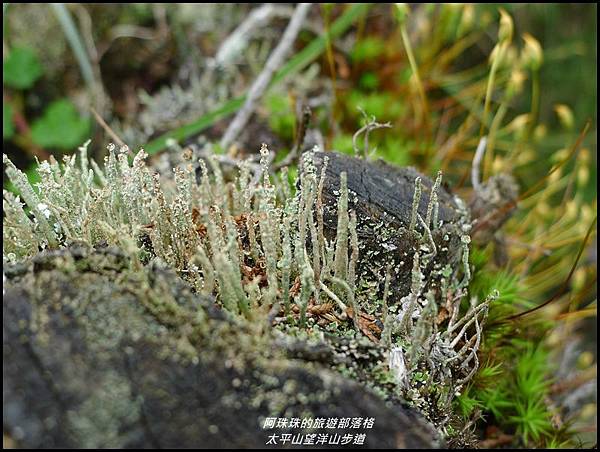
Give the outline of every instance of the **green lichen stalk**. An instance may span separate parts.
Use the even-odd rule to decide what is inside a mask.
[[[404,398],[442,430],[453,418],[451,403],[473,376],[479,365],[477,355],[489,303],[472,298],[467,312],[460,309],[471,274],[468,263],[468,238],[461,227],[450,226],[440,232],[439,203],[440,173],[431,189],[424,220],[418,210],[424,190],[420,176],[415,179],[410,222],[401,232],[417,247],[398,264],[386,263],[380,276],[377,270],[366,271],[360,260],[365,247],[360,236],[364,223],[355,210],[355,194],[348,190],[348,175],[342,171],[338,185],[331,190],[337,195],[335,236],[327,237],[324,213],[328,208],[324,199],[327,158],[318,175],[314,161],[319,149],[304,154],[296,184],[297,192],[293,194],[285,176],[278,187],[270,181],[268,148],[263,145],[260,174],[252,177],[249,164],[241,164],[238,178],[228,182],[215,159],[197,162],[203,174],[198,184],[191,165],[175,169],[172,184],[150,171],[143,149],[131,158],[129,148],[110,145],[103,169],[87,159],[86,146],[81,147],[78,166],[75,156],[65,158],[65,163],[42,162],[39,167],[40,181],[34,189],[5,155],[6,173],[26,202],[4,190],[3,261],[16,262],[30,258],[43,248],[57,249],[76,242],[92,247],[115,245],[124,250],[139,268],[154,262],[173,269],[196,291],[215,296],[216,302],[233,316],[252,321],[267,312],[278,329],[302,337],[322,338],[324,330],[373,351],[381,360],[330,366],[361,381],[366,372],[374,376],[369,383],[386,399]],[[146,296],[145,307],[154,315],[176,326],[183,315],[176,302]],[[464,267],[443,262],[435,245],[442,233],[447,243],[462,243],[456,250],[443,250]],[[410,292],[399,300],[394,299],[393,281],[406,271],[410,272]],[[383,229],[382,237],[392,237],[394,232]],[[377,330],[373,319],[381,319],[381,329]],[[440,320],[440,312],[448,312],[447,318]]]

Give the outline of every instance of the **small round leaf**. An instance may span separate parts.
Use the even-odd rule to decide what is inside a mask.
[[[23,47],[13,48],[4,62],[3,83],[10,87],[17,89],[28,89],[42,76],[43,72],[42,66],[36,54],[31,48]]]

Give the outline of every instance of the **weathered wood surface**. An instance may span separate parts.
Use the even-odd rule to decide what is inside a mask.
[[[420,221],[416,222],[416,234],[409,230],[416,178],[420,176],[422,189],[418,210],[419,215],[425,220],[434,181],[410,167],[396,167],[381,161],[373,162],[334,152],[316,152],[313,157],[320,176],[324,158],[328,158],[323,189],[325,233],[329,238],[335,237],[337,225],[337,202],[340,191],[340,174],[346,171],[349,194],[349,210],[355,210],[357,217],[357,234],[361,245],[359,253],[358,272],[365,280],[379,280],[382,291],[387,265],[391,265],[391,302],[396,301],[410,292],[411,274],[414,253],[422,246],[421,235],[424,231]],[[431,231],[437,252],[435,258],[422,270],[427,280],[426,287],[435,281],[429,280],[429,273],[448,264],[453,267],[459,264],[461,245],[460,238],[463,233],[462,227],[469,224],[468,212],[458,204],[462,202],[441,186],[437,192],[439,207],[439,224]]]
[[[412,205],[416,178],[420,176],[422,184],[422,191],[418,211],[421,216],[425,218],[433,182],[429,177],[420,173],[412,167],[396,167],[381,160],[370,161],[353,157],[335,152],[315,152],[314,157],[318,175],[324,159],[328,158],[324,197],[337,197],[333,192],[339,190],[340,180],[340,174],[346,171],[348,187],[358,198],[356,205],[357,212],[376,218],[381,218],[384,212],[406,228],[410,224]],[[438,190],[439,212],[439,219],[445,223],[458,222],[461,218],[461,213],[454,197],[442,187]]]
[[[162,268],[150,266],[134,273],[129,270],[129,262],[118,250],[110,248],[93,251],[80,248],[42,253],[25,265],[4,267],[7,278],[3,303],[3,432],[20,447],[156,447],[204,448],[264,447],[269,434],[287,432],[262,429],[263,418],[269,416],[302,417],[309,413],[314,417],[375,417],[375,427],[367,432],[365,447],[429,448],[440,446],[436,433],[419,415],[399,406],[389,406],[367,389],[333,372],[321,363],[289,358],[268,333],[260,335],[214,308],[211,300],[195,296],[176,275]],[[177,307],[152,305],[157,298],[175,300]]]

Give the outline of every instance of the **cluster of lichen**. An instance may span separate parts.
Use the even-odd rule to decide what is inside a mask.
[[[420,180],[416,179],[410,228],[418,246],[413,258],[411,291],[394,306],[389,305],[389,267],[382,299],[378,281],[369,281],[365,274],[356,272],[359,249],[356,214],[349,206],[346,173],[341,174],[337,210],[337,232],[331,241],[324,236],[322,193],[328,159],[317,175],[312,152],[306,153],[295,186],[290,186],[286,169],[275,179],[268,173],[268,148],[263,145],[260,169],[254,175],[249,164],[241,163],[238,177],[228,183],[214,158],[199,162],[200,182],[191,163],[175,169],[171,186],[148,168],[143,149],[130,160],[129,149],[110,146],[103,170],[87,158],[87,146],[83,145],[78,156],[65,157],[64,165],[53,160],[39,163],[40,182],[35,189],[5,155],[5,171],[27,205],[12,193],[4,190],[3,262],[23,260],[46,248],[58,248],[79,241],[94,247],[102,243],[118,246],[131,256],[134,269],[156,260],[175,270],[195,291],[216,296],[217,303],[231,313],[252,321],[268,315],[282,331],[306,337],[321,337],[325,330],[350,340],[354,345],[361,342],[385,359],[368,363],[365,368],[374,375],[365,381],[388,398],[400,397],[409,401],[441,429],[453,418],[451,403],[479,367],[477,355],[489,302],[472,298],[467,310],[460,308],[471,276],[468,263],[468,231],[458,228],[462,245],[457,251],[463,266],[438,265],[428,278],[437,278],[439,287],[427,286],[422,269],[436,257],[436,247],[430,231],[438,227],[436,191],[440,185],[441,175],[432,189],[425,220],[417,211],[421,195]],[[374,304],[383,324],[380,338],[365,339],[359,320],[360,312],[373,312]],[[152,298],[145,307],[171,324],[177,324],[178,304]],[[317,323],[308,313],[309,307],[329,312],[329,322]],[[331,365],[356,377],[354,365],[337,366],[332,361]],[[446,316],[440,320],[439,311],[446,310]]]

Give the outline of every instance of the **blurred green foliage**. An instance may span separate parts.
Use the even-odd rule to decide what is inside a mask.
[[[504,4],[503,7],[514,16],[516,33],[520,35],[525,31],[537,37],[544,50],[544,62],[541,72],[541,85],[546,88],[541,99],[541,121],[550,121],[552,126],[557,124],[558,119],[553,113],[554,104],[561,103],[571,105],[579,127],[590,117],[595,124],[597,119],[597,3],[586,4],[560,3],[550,4],[524,3],[522,4]]]
[[[72,102],[66,98],[54,100],[43,109],[41,115],[31,121],[31,128],[27,125],[20,130],[15,127],[14,119],[16,114],[20,114],[25,124],[29,123],[26,92],[32,90],[37,81],[44,77],[44,69],[34,49],[27,47],[16,47],[11,49],[4,61],[3,86],[4,90],[3,109],[3,140],[16,139],[28,152],[31,148],[27,146],[38,146],[42,148],[61,151],[70,151],[83,143],[89,136],[91,125],[90,119],[82,117]]]
[[[351,57],[354,63],[358,63],[371,60],[379,57],[384,53],[386,44],[383,40],[376,36],[368,36],[357,42],[353,47],[351,51]]]
[[[3,103],[3,139],[8,139],[12,137],[15,131],[14,127],[13,116],[13,110],[10,104],[6,103]]]
[[[21,90],[31,88],[34,84],[43,74],[43,69],[37,56],[33,49],[25,47],[18,47],[11,50],[3,65],[3,83],[9,87]]]
[[[90,129],[90,120],[81,117],[73,104],[67,99],[60,99],[53,102],[47,107],[42,116],[34,121],[31,128],[31,135],[34,142],[42,147],[66,150],[71,150],[82,144],[88,136]]]
[[[295,118],[294,110],[289,98],[282,96],[279,93],[274,95],[270,95],[266,100],[266,106],[269,110],[268,121],[270,128],[280,137],[287,140],[292,140],[294,132],[296,119]]]
[[[361,117],[359,108],[364,110],[367,114],[375,116],[379,122],[384,122],[394,120],[406,112],[407,105],[397,101],[391,93],[384,91],[371,92],[370,90],[366,91],[359,89],[355,89],[350,92],[347,102],[348,112],[358,124]]]

